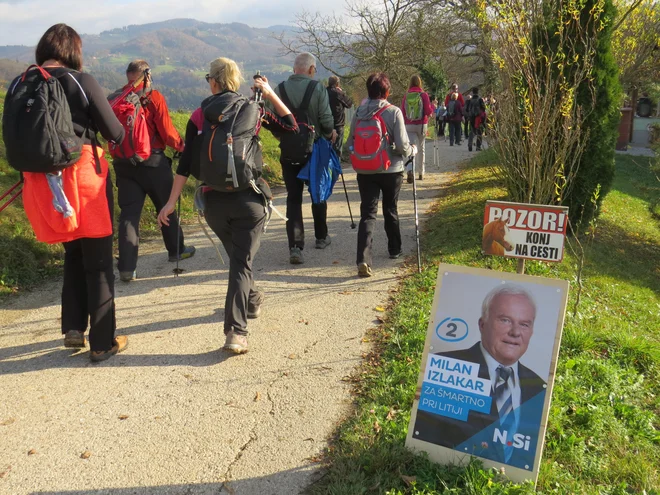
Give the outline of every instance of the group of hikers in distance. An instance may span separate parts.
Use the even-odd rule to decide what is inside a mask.
[[[175,205],[190,174],[198,180],[194,201],[230,257],[224,317],[225,349],[238,354],[248,352],[248,320],[260,316],[265,294],[255,286],[252,267],[272,205],[272,193],[262,174],[261,127],[268,129],[280,142],[282,174],[286,189],[286,225],[290,264],[304,264],[305,237],[302,208],[306,180],[299,178],[313,158],[339,163],[345,124],[345,110],[353,105],[334,75],[326,88],[316,80],[316,57],[306,52],[296,56],[291,77],[273,88],[264,75],[253,76],[251,98],[237,93],[244,80],[236,61],[220,57],[211,62],[206,77],[210,94],[190,116],[183,140],[172,124],[165,99],[152,85],[150,68],[146,60],[133,60],[126,69],[127,85],[107,97],[94,77],[82,71],[82,40],[73,28],[59,23],[48,29],[35,48],[36,64],[12,81],[8,89],[3,116],[3,133],[9,164],[23,174],[25,211],[39,241],[65,245],[61,329],[66,347],[85,348],[85,333],[89,327],[90,360],[103,361],[127,348],[128,337],[116,335],[113,260],[113,195],[108,162],[96,134],[107,140],[115,171],[120,212],[118,238],[120,279],[126,283],[136,278],[140,218],[147,195],[155,206],[169,261],[177,262],[195,255],[195,246],[185,244]],[[423,90],[420,76],[414,76],[400,108],[387,102],[392,87],[386,73],[374,72],[366,79],[366,96],[353,115],[346,146],[355,172],[361,201],[356,260],[358,276],[372,276],[372,243],[380,195],[390,258],[395,259],[403,254],[397,204],[405,172],[409,182],[425,175],[425,142],[429,120],[439,110]],[[473,119],[453,89],[444,104],[450,124],[450,144],[460,141],[460,115],[470,118],[470,147],[473,133],[477,135],[477,150],[481,145],[479,128],[486,114],[482,99],[473,97],[482,111]],[[327,201],[314,201],[312,209],[316,249],[324,249],[332,243],[327,224]],[[172,161],[164,152],[169,145],[180,159],[173,178]]]

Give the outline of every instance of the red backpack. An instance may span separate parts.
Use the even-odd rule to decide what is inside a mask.
[[[120,145],[109,143],[109,149],[111,156],[115,159],[129,160],[135,165],[144,161],[150,157],[151,153],[151,139],[149,135],[148,127],[140,97],[133,91],[128,91],[123,89],[114,93],[108,97],[110,103],[113,111],[125,130],[125,137],[123,141]]]
[[[387,152],[388,140],[388,135],[384,120],[382,119],[381,114],[392,105],[386,105],[375,113],[372,117],[364,120],[358,118],[353,133],[353,148],[351,152],[351,162],[354,169],[359,173],[369,174],[378,173],[386,170],[391,166],[391,161]]]

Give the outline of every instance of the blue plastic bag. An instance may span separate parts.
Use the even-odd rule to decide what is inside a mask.
[[[342,171],[339,158],[330,141],[324,138],[319,138],[314,144],[311,156],[307,163],[302,169],[297,177],[302,180],[307,181],[309,185],[308,189],[314,204],[326,202],[332,193],[334,186]]]

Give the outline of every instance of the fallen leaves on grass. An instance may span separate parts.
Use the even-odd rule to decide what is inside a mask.
[[[409,487],[411,487],[413,483],[417,482],[416,481],[416,476],[408,476],[401,474],[400,476],[404,483]]]

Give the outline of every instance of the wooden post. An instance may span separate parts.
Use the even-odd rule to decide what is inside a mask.
[[[630,120],[630,127],[629,142],[633,142],[634,125],[634,121],[637,108],[637,101],[639,92],[636,86],[632,90],[632,99],[631,104],[632,110]]]
[[[517,268],[517,273],[520,274],[524,274],[525,268],[525,259],[518,259]]]

